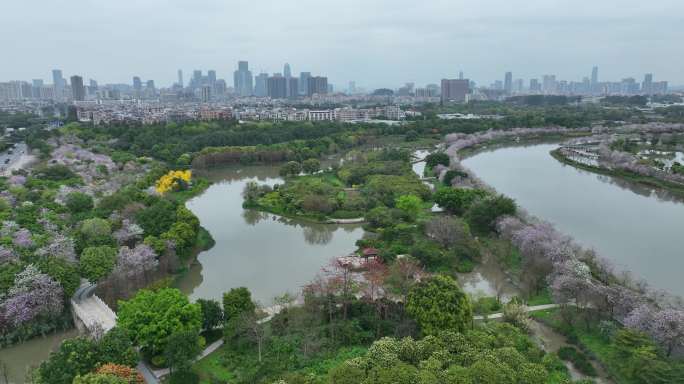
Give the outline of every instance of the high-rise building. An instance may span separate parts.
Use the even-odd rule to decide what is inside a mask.
[[[653,75],[652,73],[648,73],[644,75],[644,80],[642,83],[642,90],[641,88],[642,93],[647,94],[653,94]]]
[[[255,82],[254,95],[258,97],[267,97],[268,95],[267,82],[269,77],[267,73],[261,73],[255,77]]]
[[[133,86],[134,90],[138,92],[141,91],[142,87],[142,82],[140,77],[136,76],[134,76],[133,79]]]
[[[470,87],[470,83],[468,79],[441,79],[441,99],[442,103],[452,101],[459,102],[463,102],[467,101],[467,95],[469,92]]]
[[[522,93],[524,88],[524,80],[522,79],[517,79],[514,81],[513,88],[513,92],[520,93]]]
[[[183,73],[182,69],[178,69],[177,76],[178,74],[178,83],[179,87],[183,88],[184,86],[183,77]]]
[[[225,95],[227,89],[227,85],[225,80],[221,79],[217,79],[214,87],[215,89],[214,93],[218,96],[222,96]]]
[[[543,92],[547,94],[553,94],[557,93],[557,88],[558,86],[555,75],[544,75],[543,78]]]
[[[286,89],[287,91],[287,79],[281,74],[277,73],[267,79],[267,93],[269,97],[273,99],[277,99],[286,98],[287,96]]]
[[[87,89],[88,96],[89,95],[95,95],[97,92],[98,88],[98,84],[96,80],[92,79],[89,80],[89,85]]]
[[[328,93],[328,81],[327,77],[319,76],[315,76],[308,79],[307,94],[309,96],[316,94],[322,95]]]
[[[513,83],[512,71],[511,73],[510,71],[505,73],[504,88],[505,93],[510,94],[512,93],[512,81]]]
[[[530,92],[541,92],[541,86],[538,79],[534,78],[532,79],[530,79],[530,84],[529,86]]]
[[[199,88],[202,84],[202,70],[193,70],[193,75],[189,83],[189,87],[193,89]]]
[[[308,93],[308,88],[309,80],[311,77],[311,73],[309,72],[300,72],[299,81],[299,91],[300,95],[307,95]]]
[[[66,86],[66,81],[63,77],[62,71],[58,69],[53,69],[52,71],[54,91],[56,100],[60,100],[63,99],[64,94]]]
[[[207,85],[201,87],[201,98],[202,102],[209,102],[211,99],[211,87]]]
[[[234,86],[236,94],[240,96],[251,96],[253,93],[253,81],[252,72],[249,70],[247,61],[238,61],[238,69],[234,73]]]
[[[592,86],[594,86],[598,84],[598,66],[594,66],[592,69],[591,82]]]
[[[155,90],[155,85],[154,80],[147,80],[146,85],[146,89],[153,91]]]
[[[77,101],[81,101],[85,100],[85,90],[83,82],[83,77],[75,75],[70,78],[73,98],[73,100]]]
[[[286,79],[286,93],[288,98],[293,96],[290,96],[293,91],[297,93],[298,93],[298,89],[296,90],[291,90],[290,85],[291,85],[289,79],[292,78],[291,69],[289,63],[285,63],[284,66],[283,74]]]
[[[350,81],[349,84],[348,89],[348,93],[351,94],[355,94],[356,92],[356,85],[355,81]]]
[[[299,95],[298,89],[299,91],[298,82],[298,78],[294,77],[289,77],[291,78],[286,78],[287,86],[287,97],[290,98],[297,98]]]
[[[42,87],[43,88],[44,87],[44,83],[42,79],[33,79],[32,81],[31,94],[33,98],[39,98],[41,97],[40,92]]]
[[[459,79],[462,80],[464,79],[464,75],[463,71],[459,71]]]
[[[215,85],[216,81],[216,71],[214,70],[209,70],[208,73],[208,81],[210,86],[212,87]]]

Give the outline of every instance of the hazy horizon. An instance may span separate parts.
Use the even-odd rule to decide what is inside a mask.
[[[230,85],[238,60],[248,60],[252,72],[282,72],[284,62],[290,63],[294,76],[304,71],[328,76],[332,84],[344,88],[349,80],[367,88],[396,87],[405,82],[436,83],[443,77],[458,77],[459,70],[482,86],[503,78],[506,71],[513,71],[513,78],[540,78],[545,74],[555,74],[559,79],[578,80],[590,75],[593,64],[599,66],[599,80],[618,81],[626,76],[642,80],[645,73],[653,73],[655,81],[668,80],[673,85],[684,85],[684,74],[677,63],[684,57],[681,47],[684,36],[684,1],[660,0],[644,3],[632,0],[576,1],[544,0],[435,1],[419,3],[404,1],[323,1],[304,0],[294,3],[277,1],[162,0],[102,2],[91,0],[47,1],[25,0],[4,4],[0,20],[0,39],[6,60],[0,70],[0,81],[41,78],[50,84],[52,68],[62,69],[65,77],[76,74],[103,83],[131,83],[133,76],[155,80],[157,86],[167,86],[175,82],[177,69],[183,69],[186,83],[194,69],[213,70]]]

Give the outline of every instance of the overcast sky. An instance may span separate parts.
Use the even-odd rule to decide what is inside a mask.
[[[327,75],[332,83],[345,88],[349,80],[355,80],[358,86],[394,88],[409,80],[421,85],[438,81],[444,77],[457,77],[459,70],[482,85],[503,78],[505,71],[513,71],[513,77],[527,79],[553,73],[562,79],[578,80],[590,74],[592,65],[600,66],[600,80],[618,80],[625,77],[643,78],[644,73],[653,72],[656,80],[668,80],[673,84],[684,84],[684,0],[345,0],[33,0],[0,0],[0,81],[42,78],[51,83],[50,69],[61,68],[66,76],[77,74],[105,83],[116,82],[130,83],[133,75],[155,80],[161,87],[175,82],[177,69],[184,69],[186,83],[193,69],[216,69],[218,78],[226,78],[230,86],[237,60],[248,60],[252,71],[282,72],[283,63],[290,62],[294,74],[304,71]]]

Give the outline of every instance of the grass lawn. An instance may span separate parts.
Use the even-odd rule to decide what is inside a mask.
[[[195,364],[193,368],[200,378],[200,383],[205,384],[211,384],[215,382],[229,382],[234,379],[234,377],[230,370],[224,367],[222,363],[225,346],[221,346],[221,347],[206,357]]]
[[[217,382],[235,382],[239,376],[238,367],[235,371],[226,367],[241,363],[238,360],[233,362],[225,360],[232,355],[225,344],[208,356],[198,362],[194,365],[193,370],[199,375],[201,384],[211,384]],[[328,371],[347,360],[364,355],[367,351],[367,347],[345,347],[338,350],[336,354],[318,358],[312,358],[305,367],[292,371],[319,376],[323,376],[327,375]],[[256,355],[250,356],[256,361]],[[268,364],[267,358],[263,364]]]
[[[552,304],[554,303],[550,293],[548,289],[545,288],[538,294],[529,298],[527,301],[527,305],[530,306],[535,306],[539,305]]]

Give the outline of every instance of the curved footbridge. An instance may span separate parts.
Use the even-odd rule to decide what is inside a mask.
[[[80,330],[88,333],[96,337],[100,336],[107,332],[116,326],[117,317],[113,310],[97,296],[94,293],[97,286],[91,283],[86,280],[82,280],[81,285],[76,291],[72,297],[71,302],[74,320]]]

